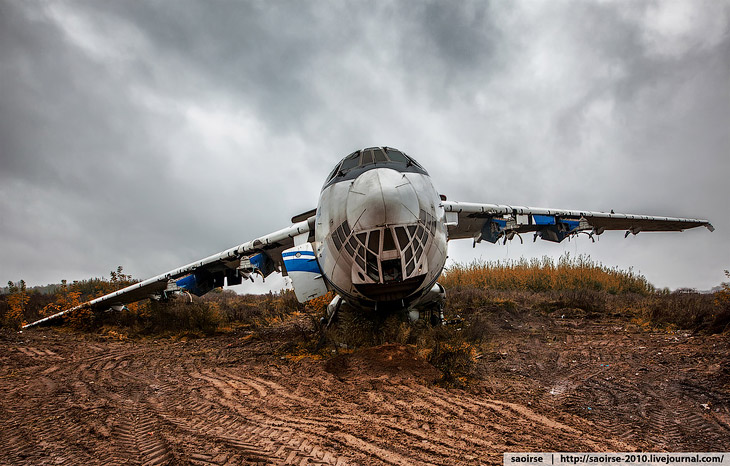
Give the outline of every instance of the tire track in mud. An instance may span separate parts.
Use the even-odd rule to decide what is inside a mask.
[[[159,427],[156,417],[151,415],[143,408],[139,406],[130,413],[121,417],[113,432],[113,440],[118,445],[122,457],[132,463],[147,466],[170,464],[174,457],[169,445],[159,432]]]
[[[286,413],[317,404],[317,400],[293,394],[292,390],[272,381],[257,377],[242,377],[229,370],[209,369],[198,366],[187,372],[191,380],[197,379],[205,383],[189,396],[199,395],[200,402],[187,404],[191,411],[178,418],[169,414],[175,408],[154,406],[161,419],[192,434],[204,437],[203,444],[212,440],[231,452],[226,462],[246,461],[299,462],[306,457],[310,463],[343,464],[347,460],[327,453],[319,444],[334,443],[363,460],[376,458],[387,464],[411,464],[417,462],[449,464],[459,457],[471,462],[476,456],[463,453],[470,450],[504,448],[505,443],[489,441],[495,432],[485,432],[482,426],[499,418],[498,436],[511,431],[513,426],[530,422],[519,415],[505,416],[505,409],[494,404],[480,405],[467,400],[455,400],[422,386],[391,385],[383,384],[380,388],[381,399],[360,399],[356,414],[334,415],[327,411],[316,415],[297,413],[293,416]],[[100,397],[120,402],[120,392],[130,398],[128,387],[147,377],[135,376],[120,368],[131,355],[122,351],[98,356],[79,365],[79,380],[86,382],[87,395],[95,393]],[[144,465],[144,454],[134,455],[138,448],[133,448],[133,426],[127,422],[121,424],[117,431],[124,440],[119,445],[126,458],[136,458]],[[179,395],[169,383],[152,397],[172,399]],[[460,420],[445,429],[438,426],[422,429],[440,418]],[[114,380],[117,386],[113,395],[105,395],[100,388],[105,381]],[[155,377],[164,377],[157,365],[139,364],[139,369],[157,373]],[[377,410],[377,405],[389,407],[390,418],[368,414]],[[252,398],[253,407],[245,409],[241,398]],[[189,417],[197,417],[206,421],[190,424]],[[401,439],[397,448],[392,445],[392,438]],[[276,399],[276,406],[269,406],[267,399]],[[215,458],[198,456],[198,461],[211,460]],[[552,434],[537,436],[536,441]],[[237,418],[246,422],[233,422]]]
[[[96,438],[88,438],[92,430],[89,424],[79,420],[83,416],[93,416],[95,412],[83,412],[79,409],[58,408],[50,406],[45,408],[39,405],[37,409],[21,412],[15,411],[16,416],[20,415],[24,419],[23,423],[0,423],[0,464],[17,464],[22,461],[26,461],[30,464],[60,464],[64,465],[91,464],[112,464],[109,454],[102,448],[95,448],[100,446]],[[4,412],[13,412],[13,409],[2,406]]]
[[[307,427],[307,421],[287,423],[285,418],[263,415],[260,409],[247,409],[245,397],[256,390],[239,383],[233,383],[209,370],[201,370],[196,367],[188,372],[192,378],[202,382],[198,388],[192,391],[186,403],[177,403],[161,402],[156,406],[160,414],[167,422],[195,436],[214,441],[222,447],[231,450],[233,454],[252,460],[280,463],[337,464],[348,464],[345,460],[321,447],[316,436],[303,435],[302,427]],[[258,385],[260,395],[267,396],[267,392]],[[189,418],[205,420],[197,422],[190,422]],[[164,397],[167,401],[172,398]],[[165,390],[172,390],[169,386]]]
[[[0,464],[195,464],[199,465],[286,464],[346,465],[351,464],[501,464],[502,451],[630,450],[640,448],[730,447],[730,398],[723,381],[703,383],[722,370],[722,348],[702,352],[709,370],[702,372],[678,372],[673,365],[648,365],[647,352],[659,344],[668,361],[684,353],[697,354],[693,347],[643,333],[639,338],[622,336],[612,343],[611,336],[591,328],[588,334],[571,336],[570,342],[548,354],[559,371],[542,377],[526,371],[504,378],[506,390],[487,396],[427,385],[403,378],[374,373],[341,379],[323,370],[323,364],[310,361],[291,362],[239,345],[228,350],[220,347],[235,339],[214,338],[187,342],[90,342],[74,335],[58,336],[45,352],[39,336],[22,345],[35,356],[13,347],[0,385],[0,408],[6,415],[0,418]],[[511,336],[515,358],[528,359],[536,345],[533,341],[520,347]],[[536,377],[535,394],[526,395],[521,386],[506,383]],[[518,367],[508,354],[504,368]],[[544,362],[535,365],[535,372],[551,365]],[[632,344],[650,347],[632,352]]]
[[[0,464],[95,464],[98,460],[110,464],[109,455],[100,447],[98,453],[94,451],[103,435],[98,431],[96,423],[90,420],[99,412],[93,405],[83,409],[76,403],[66,404],[58,399],[66,400],[70,392],[67,367],[71,359],[56,348],[55,341],[43,341],[39,339],[32,345],[20,345],[9,348],[16,350],[23,362],[33,358],[35,366],[18,367],[9,384],[3,384],[0,399],[0,409],[4,415],[0,417]],[[49,344],[45,349],[41,344]]]
[[[326,450],[321,445],[332,442],[322,434],[335,428],[335,424],[308,416],[299,416],[295,418],[285,414],[294,407],[302,408],[317,404],[315,400],[306,399],[284,392],[277,396],[266,381],[233,376],[229,373],[220,374],[217,370],[209,370],[191,371],[191,376],[207,382],[216,390],[217,396],[205,396],[206,392],[201,392],[208,402],[216,404],[222,409],[232,411],[248,421],[248,424],[239,426],[239,430],[250,435],[249,441],[261,443],[262,438],[267,451],[271,452],[289,462],[300,462],[305,459],[316,464],[346,464],[347,460]],[[266,398],[276,398],[278,409],[271,409],[266,402]]]
[[[20,352],[29,357],[34,358],[41,358],[46,359],[50,358],[59,359],[64,359],[56,353],[48,349],[41,349],[33,347],[25,347],[19,346],[15,348]]]
[[[300,436],[305,436],[307,441],[321,444],[336,443],[352,452],[360,452],[365,458],[374,456],[384,462],[392,464],[406,464],[423,461],[425,454],[431,462],[444,464],[453,463],[453,458],[461,452],[445,443],[435,450],[432,445],[442,443],[439,438],[430,438],[422,432],[390,422],[380,416],[375,417],[362,410],[357,414],[337,415],[328,410],[318,413],[296,411],[318,404],[316,400],[306,398],[292,394],[293,390],[288,389],[275,382],[255,377],[248,379],[229,373],[217,374],[207,370],[205,375],[200,374],[196,376],[211,381],[220,391],[222,398],[231,398],[231,379],[247,387],[244,395],[256,398],[252,403],[253,407],[246,413],[253,421],[266,423],[267,427],[274,429],[286,429]],[[399,437],[402,444],[394,448],[386,439]],[[266,399],[273,399],[277,401],[276,406],[269,406]],[[362,435],[363,427],[370,427],[363,429],[371,435]]]
[[[676,360],[686,361],[687,370],[693,371],[700,359],[706,367],[719,360],[718,355],[709,353],[687,360],[683,353],[693,351],[687,340],[662,334],[641,333],[638,341],[623,334],[614,340],[594,340],[587,335],[573,336],[565,341],[570,343],[569,348],[558,356],[559,366],[568,369],[567,361],[582,361],[586,366],[582,369],[569,371],[571,376],[553,386],[561,389],[551,397],[556,406],[591,420],[615,438],[655,448],[675,448],[679,444],[697,452],[707,445],[730,447],[730,427],[723,413],[730,413],[728,396],[706,386],[700,387],[678,377]],[[631,370],[633,377],[614,375],[614,367]],[[601,369],[592,373],[589,368],[597,363]],[[659,363],[647,366],[647,362],[656,358]],[[659,379],[659,384],[647,382]]]
[[[615,447],[619,446],[609,439],[594,437],[580,430],[548,417],[520,404],[490,399],[475,399],[464,393],[447,393],[441,389],[436,390],[421,386],[417,386],[419,391],[428,393],[428,399],[434,404],[445,408],[452,406],[454,410],[448,417],[458,419],[463,425],[458,427],[466,434],[473,436],[480,432],[485,432],[484,425],[489,425],[490,429],[500,431],[498,438],[487,446],[503,451],[508,450],[511,443],[528,440],[537,447],[549,443],[555,443],[555,438],[567,444],[579,445],[583,448],[596,448],[599,444],[605,446],[607,441]],[[531,425],[530,433],[523,432],[526,425]]]
[[[77,351],[65,358],[54,353],[34,351],[38,356],[54,356],[46,359],[50,367],[38,366],[38,375],[30,374],[26,382],[37,390],[25,393],[21,398],[29,398],[22,415],[16,412],[16,417],[22,417],[23,421],[2,427],[2,438],[7,440],[0,447],[0,456],[17,460],[25,460],[32,464],[46,463],[57,464],[129,464],[131,457],[127,455],[119,455],[109,450],[108,445],[113,435],[111,427],[115,405],[121,397],[120,395],[109,397],[107,391],[100,389],[103,382],[99,375],[113,373],[117,364],[110,364],[115,358],[128,357],[135,353],[123,348],[97,354],[89,352],[87,347],[80,345]],[[157,456],[151,455],[148,461],[140,460],[137,464],[160,464]],[[60,364],[59,359],[66,359],[66,364]],[[6,408],[4,412],[13,412],[13,408]],[[41,382],[33,385],[29,379]],[[42,386],[44,390],[38,390]]]
[[[402,450],[395,448],[401,462],[427,462],[449,464],[470,449],[504,448],[507,444],[498,440],[492,441],[497,430],[498,436],[512,431],[515,425],[523,429],[525,424],[542,424],[546,432],[535,439],[536,446],[544,439],[571,432],[574,441],[582,437],[582,433],[513,404],[505,405],[494,402],[490,404],[478,403],[452,396],[442,398],[437,391],[421,386],[417,390],[405,385],[392,385],[381,388],[375,401],[366,393],[362,409],[355,409],[360,425],[371,421],[375,428],[366,431],[379,433],[381,437],[397,437]],[[351,434],[351,415],[343,416],[328,414],[326,421],[309,415],[302,417],[296,426],[288,425],[303,430],[314,425],[330,426],[335,424],[339,431],[352,436],[344,440],[350,447],[358,445]],[[249,396],[256,393],[264,398],[270,395],[262,390],[261,385],[274,389],[277,400],[292,399],[297,403],[303,401],[300,397],[289,395],[294,391],[272,382],[259,379],[247,380],[238,378],[243,383],[248,383],[251,388],[245,393]],[[378,446],[382,439],[371,435],[358,437],[369,445],[364,451],[372,454],[372,445]],[[441,428],[435,420],[440,418],[451,420],[449,428]],[[393,453],[378,452],[380,459],[387,462],[392,460]],[[373,416],[378,410],[374,403],[386,406],[385,415]],[[483,426],[492,423],[505,425],[498,429],[486,430]],[[596,445],[600,439],[593,441],[582,441],[587,445]],[[282,421],[270,412],[262,410],[269,417]],[[236,375],[226,374],[225,379],[236,379]]]
[[[363,454],[374,455],[386,462],[405,464],[413,460],[413,452],[428,453],[438,456],[430,460],[456,455],[458,451],[443,444],[440,451],[424,447],[424,443],[442,443],[436,439],[429,439],[425,433],[378,416],[376,428],[367,430],[378,433],[370,436],[354,435],[359,432],[352,427],[361,427],[368,423],[373,424],[374,419],[363,409],[349,405],[349,412],[355,411],[355,414],[342,414],[344,410],[339,410],[339,414],[333,414],[329,409],[314,415],[307,413],[298,419],[298,425],[288,424],[310,434],[319,436],[321,441],[325,440],[320,433],[323,427],[330,432],[329,437],[343,443],[349,448],[359,449]],[[317,404],[316,400],[292,394],[291,390],[275,382],[258,378],[246,379],[227,373],[225,377],[235,379],[254,388],[258,394],[266,397],[273,396],[278,400],[288,400],[287,409],[300,408]],[[403,444],[397,449],[387,448],[380,437],[392,437],[399,435]],[[274,416],[269,410],[265,415]]]

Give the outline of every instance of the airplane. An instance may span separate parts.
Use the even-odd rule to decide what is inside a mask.
[[[715,230],[707,220],[517,206],[449,201],[436,190],[428,173],[414,158],[392,147],[370,147],[355,151],[343,158],[328,175],[321,190],[317,208],[293,217],[290,226],[116,291],[24,326],[28,328],[53,321],[80,308],[89,308],[95,311],[120,310],[127,304],[148,298],[165,300],[176,294],[189,293],[201,296],[215,288],[236,285],[256,274],[265,277],[276,271],[290,277],[297,299],[302,303],[333,291],[335,296],[326,308],[330,322],[344,303],[354,308],[379,312],[404,311],[414,320],[422,316],[435,324],[442,322],[445,288],[437,282],[446,264],[448,240],[472,239],[473,243],[507,241],[526,233],[534,233],[534,238],[558,243],[582,233],[594,238],[607,230],[626,230],[626,235],[654,231],[680,231],[701,226]]]

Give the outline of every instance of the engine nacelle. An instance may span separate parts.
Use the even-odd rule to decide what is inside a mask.
[[[536,232],[536,237],[539,237],[544,240],[558,243],[579,231],[580,222],[576,221],[562,219],[547,215],[533,215],[532,217],[536,225],[542,225],[542,228]]]
[[[253,280],[250,276],[255,273],[260,275],[265,278],[276,270],[276,266],[269,256],[265,253],[259,253],[254,255],[242,258],[237,270],[237,275],[244,279],[249,279]],[[231,284],[229,278],[229,285]]]
[[[216,285],[214,275],[200,271],[179,279],[174,283],[181,289],[187,291],[197,296],[202,296],[217,286],[222,286],[222,276],[219,285]]]
[[[491,218],[487,221],[486,221],[482,227],[478,242],[479,242],[483,239],[493,244],[495,244],[504,233],[506,225],[506,219],[497,219]]]

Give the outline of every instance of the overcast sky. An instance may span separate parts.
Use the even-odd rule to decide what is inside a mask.
[[[717,0],[597,2],[569,1],[416,2],[268,1],[62,1],[0,0],[0,280],[23,280],[32,285],[103,276],[120,264],[137,279],[152,276],[289,225],[291,216],[315,207],[323,180],[338,160],[355,149],[376,145],[396,146],[417,159],[430,173],[438,190],[453,200],[711,219],[717,230],[696,229],[681,233],[644,233],[624,239],[622,232],[608,232],[594,245],[585,237],[561,244],[517,240],[506,246],[483,243],[473,250],[470,240],[450,243],[450,259],[461,261],[586,254],[610,267],[633,268],[658,287],[707,289],[720,284],[730,263],[730,2]],[[282,287],[283,278],[245,288],[251,291]]]

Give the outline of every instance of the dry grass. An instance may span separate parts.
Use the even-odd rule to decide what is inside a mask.
[[[658,291],[643,277],[630,270],[626,271],[604,267],[585,256],[575,258],[565,255],[556,262],[546,257],[540,260],[499,262],[474,262],[468,265],[458,264],[447,271],[440,281],[448,289],[447,310],[450,315],[465,319],[466,335],[481,334],[470,325],[487,331],[486,323],[493,316],[513,312],[518,309],[571,318],[588,318],[609,317],[644,323],[648,327],[670,331],[681,329],[697,332],[714,333],[726,331],[730,326],[730,285],[724,284],[722,290],[713,294],[699,293],[693,290]]]
[[[215,334],[223,322],[218,304],[201,301],[190,302],[185,298],[179,297],[164,303],[152,301],[133,309],[103,314],[94,322],[94,330],[100,329],[104,334],[124,335],[128,338],[143,336],[201,336]]]
[[[645,278],[633,272],[607,268],[585,256],[572,257],[567,254],[556,261],[550,259],[488,262],[459,263],[446,271],[440,281],[447,289],[447,319],[463,319],[461,339],[477,345],[500,320],[515,318],[526,312],[577,318],[593,318],[604,316],[645,323],[656,328],[689,330],[714,333],[726,331],[730,322],[730,289],[728,285],[713,295],[690,292],[657,292]],[[185,298],[173,300],[168,303],[143,303],[129,306],[131,310],[97,317],[85,313],[71,318],[71,323],[77,328],[93,330],[106,326],[129,335],[171,334],[188,332],[202,335],[239,329],[257,330],[297,316],[308,315],[308,324],[299,333],[317,335],[303,346],[309,351],[318,352],[330,347],[336,351],[391,342],[417,345],[429,349],[437,339],[418,327],[405,322],[403,317],[343,312],[337,327],[324,332],[319,321],[333,295],[329,294],[311,301],[306,306],[298,303],[292,291],[255,295],[238,295],[230,291],[217,290],[188,304]],[[121,275],[124,280],[93,279],[59,287],[54,295],[42,295],[28,291],[16,290],[15,294],[0,296],[0,322],[7,327],[17,328],[21,321],[31,321],[55,306],[65,308],[80,295],[82,300],[130,283],[131,277]]]
[[[654,288],[643,276],[636,274],[631,270],[626,271],[606,267],[593,261],[587,256],[582,255],[575,257],[565,254],[556,262],[548,257],[530,260],[483,262],[485,261],[475,261],[469,264],[456,264],[445,271],[440,281],[447,289],[456,288],[475,288],[485,290],[514,290],[538,292],[573,290],[582,290],[605,291],[611,294],[636,293],[648,295],[654,292]]]

